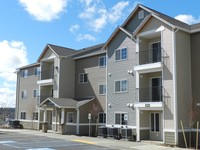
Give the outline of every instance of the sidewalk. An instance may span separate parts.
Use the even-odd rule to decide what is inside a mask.
[[[50,131],[49,131],[46,133],[41,132],[41,131],[21,129],[0,129],[0,132],[16,132],[19,134],[27,134],[39,136],[43,136],[53,138],[61,139],[69,141],[79,142],[80,143],[91,144],[108,147],[116,148],[124,150],[124,149],[129,150],[181,150],[181,148],[173,147],[169,147],[164,145],[160,142],[157,142],[153,143],[148,141],[136,142],[124,140],[123,139],[119,140],[114,139],[110,138],[94,137],[79,136],[73,135],[61,135],[57,133]],[[187,149],[182,149],[185,150]]]

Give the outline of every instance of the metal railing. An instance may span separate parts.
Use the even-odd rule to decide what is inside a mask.
[[[40,80],[53,79],[54,77],[54,70],[52,69],[48,69],[50,70],[43,70],[39,73],[42,74],[40,76]]]
[[[165,51],[163,48],[153,48],[155,49],[141,50],[140,51],[136,53],[136,60],[137,60],[136,64],[139,65],[148,64],[160,62],[166,63],[165,60],[166,62],[166,58],[170,57],[169,56]]]
[[[138,94],[139,102],[159,102],[163,101],[163,94],[162,90],[163,90],[162,86],[154,86],[152,87],[142,88],[138,88]]]

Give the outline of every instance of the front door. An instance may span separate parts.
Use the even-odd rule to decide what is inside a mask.
[[[48,111],[47,115],[48,114],[48,116],[47,116],[48,118],[48,130],[52,130],[52,111]]]
[[[150,115],[150,140],[161,141],[162,139],[162,130],[161,126],[162,128],[161,113],[159,112],[151,112]]]
[[[151,81],[151,96],[152,102],[157,102],[162,101],[162,82],[161,78],[152,78]]]

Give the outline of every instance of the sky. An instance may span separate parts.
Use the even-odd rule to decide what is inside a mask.
[[[194,0],[190,1],[186,0],[179,1],[171,0],[94,0],[1,0],[0,9],[0,53],[1,51],[0,60],[0,107],[15,107],[16,96],[16,68],[36,62],[47,43],[53,44],[75,49],[80,49],[105,42],[116,28],[123,23],[134,8],[139,3],[173,17],[189,24],[200,23],[200,0]]]

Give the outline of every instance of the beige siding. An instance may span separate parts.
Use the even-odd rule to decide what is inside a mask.
[[[173,132],[164,132],[165,138],[165,144],[174,145],[175,145],[175,133]]]
[[[95,96],[99,103],[103,111],[105,111],[106,107],[105,104],[106,96],[104,95],[99,95],[99,85],[102,84],[106,84],[106,68],[100,68],[99,63],[99,58],[103,56],[105,56],[105,54],[101,55],[99,55],[82,59],[80,59],[76,60],[75,65],[75,70],[76,68],[75,75],[75,97],[78,98],[82,98],[91,96]],[[79,74],[81,73],[87,73],[88,75],[88,83],[79,84]]]
[[[192,96],[191,76],[191,72],[190,45],[190,35],[181,31],[178,31],[176,34],[176,49],[177,55],[176,53],[177,76],[177,86],[178,108],[178,121],[179,123],[181,119],[182,120],[185,128],[189,127],[189,119],[192,117],[188,115],[190,114]],[[181,128],[180,126],[180,122],[179,124],[179,128]]]
[[[107,92],[108,90],[107,97],[107,103],[112,105],[110,106],[112,107],[108,107],[107,112],[107,124],[112,125],[116,124],[115,123],[115,113],[124,112],[128,113],[128,125],[130,126],[134,126],[136,125],[135,118],[136,117],[134,109],[127,107],[127,103],[132,103],[136,102],[136,85],[135,72],[133,72],[133,75],[127,74],[128,70],[130,70],[134,71],[134,65],[136,64],[135,47],[135,42],[134,42],[129,38],[128,38],[126,34],[120,31],[112,41],[108,47],[107,53],[108,57],[108,61],[107,72],[110,76],[107,75]],[[119,81],[120,80],[127,80],[128,84],[128,90],[127,92],[119,93],[115,93],[115,81]],[[115,61],[115,51],[123,48],[127,48],[127,60],[121,61]]]
[[[60,75],[59,90],[59,97],[64,98],[74,98],[74,93],[75,71],[75,63],[73,59],[72,58],[68,58],[66,59],[61,59],[60,62],[60,66],[59,71]]]
[[[56,57],[54,53],[52,51],[52,49],[51,51],[48,47],[42,58],[42,60],[43,60]]]

